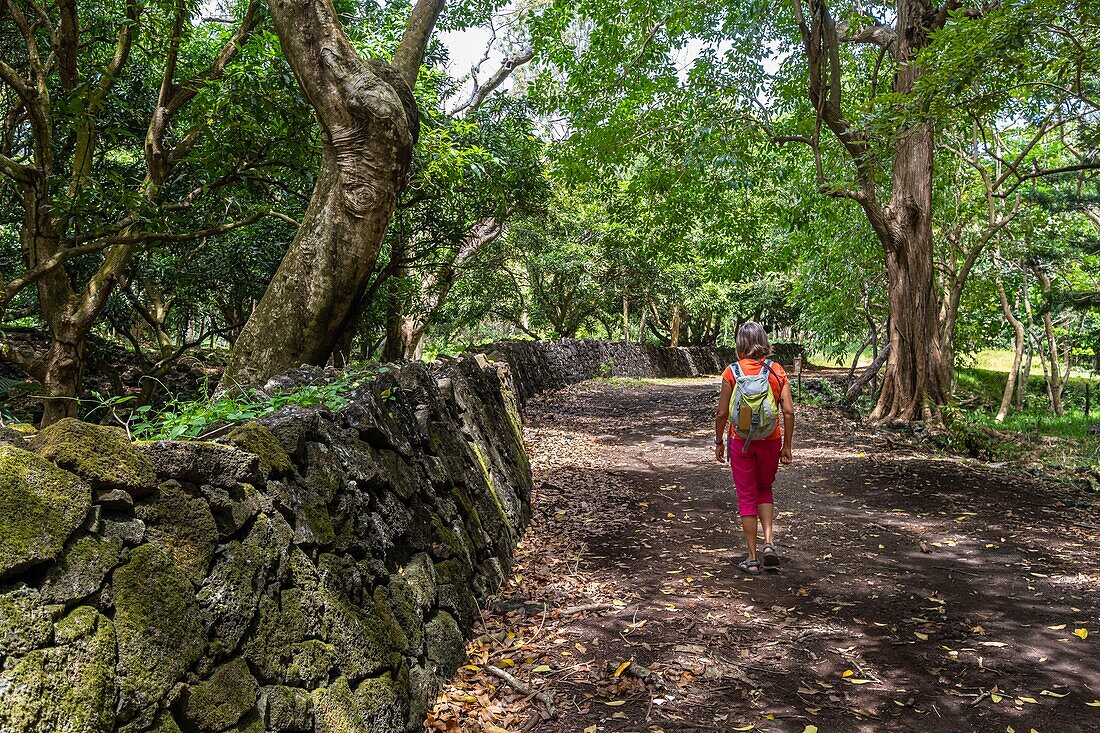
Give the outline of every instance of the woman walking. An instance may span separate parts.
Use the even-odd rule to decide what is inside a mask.
[[[771,349],[765,329],[756,322],[747,322],[739,328],[736,343],[738,361],[723,372],[721,391],[715,425],[715,457],[720,463],[729,460],[735,487],[741,523],[749,556],[738,565],[741,571],[758,576],[762,571],[779,572],[779,558],[773,538],[774,503],[772,489],[779,462],[789,464],[792,460],[792,442],[795,419],[789,380],[782,366],[770,360]],[[758,522],[763,535],[763,544],[757,557]],[[782,430],[778,422],[782,412]]]

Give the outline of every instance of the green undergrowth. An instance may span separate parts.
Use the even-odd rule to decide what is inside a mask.
[[[1089,427],[1100,422],[1100,401],[1095,391],[1099,384],[1082,377],[1071,377],[1063,395],[1065,414],[1060,417],[1051,412],[1044,380],[1036,375],[1029,378],[1022,409],[1018,410],[1013,406],[1003,422],[996,421],[1006,379],[1006,373],[976,368],[961,368],[956,371],[956,403],[945,412],[947,430],[944,436],[945,448],[986,460],[1034,463],[1072,471],[1093,471],[1100,463],[1100,436],[1088,434]],[[1090,394],[1086,400],[1086,384]]]
[[[181,440],[213,437],[228,428],[255,420],[288,406],[324,405],[335,410],[348,405],[350,393],[367,381],[388,372],[390,368],[373,363],[360,363],[342,371],[334,381],[325,384],[304,386],[267,393],[253,391],[204,399],[188,399],[173,394],[160,406],[146,405],[130,408],[136,397],[106,397],[94,395],[93,404],[88,414],[89,419],[97,418],[98,413],[108,412],[109,422],[124,424],[134,440]],[[391,396],[383,393],[384,398]]]

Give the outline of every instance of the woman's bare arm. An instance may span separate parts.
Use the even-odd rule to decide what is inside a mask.
[[[783,463],[788,465],[792,460],[792,448],[795,423],[795,410],[789,380],[784,385],[781,394],[781,409],[783,416],[783,432],[782,437],[783,443],[780,456]]]
[[[715,451],[716,461],[725,462],[726,454],[724,440],[729,417],[729,404],[733,390],[733,386],[723,378],[715,422]]]

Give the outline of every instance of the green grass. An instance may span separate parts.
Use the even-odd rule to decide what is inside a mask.
[[[1061,418],[1051,413],[1044,381],[1041,376],[1031,376],[1028,383],[1022,411],[1011,408],[1004,422],[996,422],[995,416],[1000,404],[1007,375],[1000,371],[971,367],[956,369],[956,400],[967,405],[948,409],[947,444],[954,451],[989,460],[1023,460],[1040,463],[1057,470],[1086,471],[1100,463],[1100,436],[1088,434],[1088,426],[1100,422],[1100,396],[1096,392],[1100,382],[1081,377],[1071,377],[1063,394],[1065,413]],[[1085,392],[1087,384],[1091,394],[1089,415],[1085,413]]]

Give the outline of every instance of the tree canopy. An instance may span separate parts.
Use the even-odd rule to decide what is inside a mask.
[[[1048,373],[1050,408],[1060,412],[1059,391],[1073,365],[1096,359],[1100,214],[1100,30],[1096,0],[863,4],[804,0],[716,3],[621,0],[610,2],[318,2],[331,10],[313,29],[284,3],[163,4],[5,0],[0,13],[0,313],[6,333],[40,333],[39,341],[6,338],[0,352],[10,371],[43,384],[47,421],[79,409],[88,337],[107,338],[133,350],[150,382],[141,399],[156,400],[156,381],[193,347],[229,349],[228,389],[297,363],[415,357],[503,336],[620,338],[678,345],[727,343],[744,320],[762,320],[776,336],[833,358],[883,354],[877,419],[933,419],[952,398],[955,367],[985,348],[1015,351],[1015,374],[1037,359]],[[452,64],[443,31],[489,40],[484,58],[471,71]],[[321,53],[318,38],[339,36],[338,62]]]

